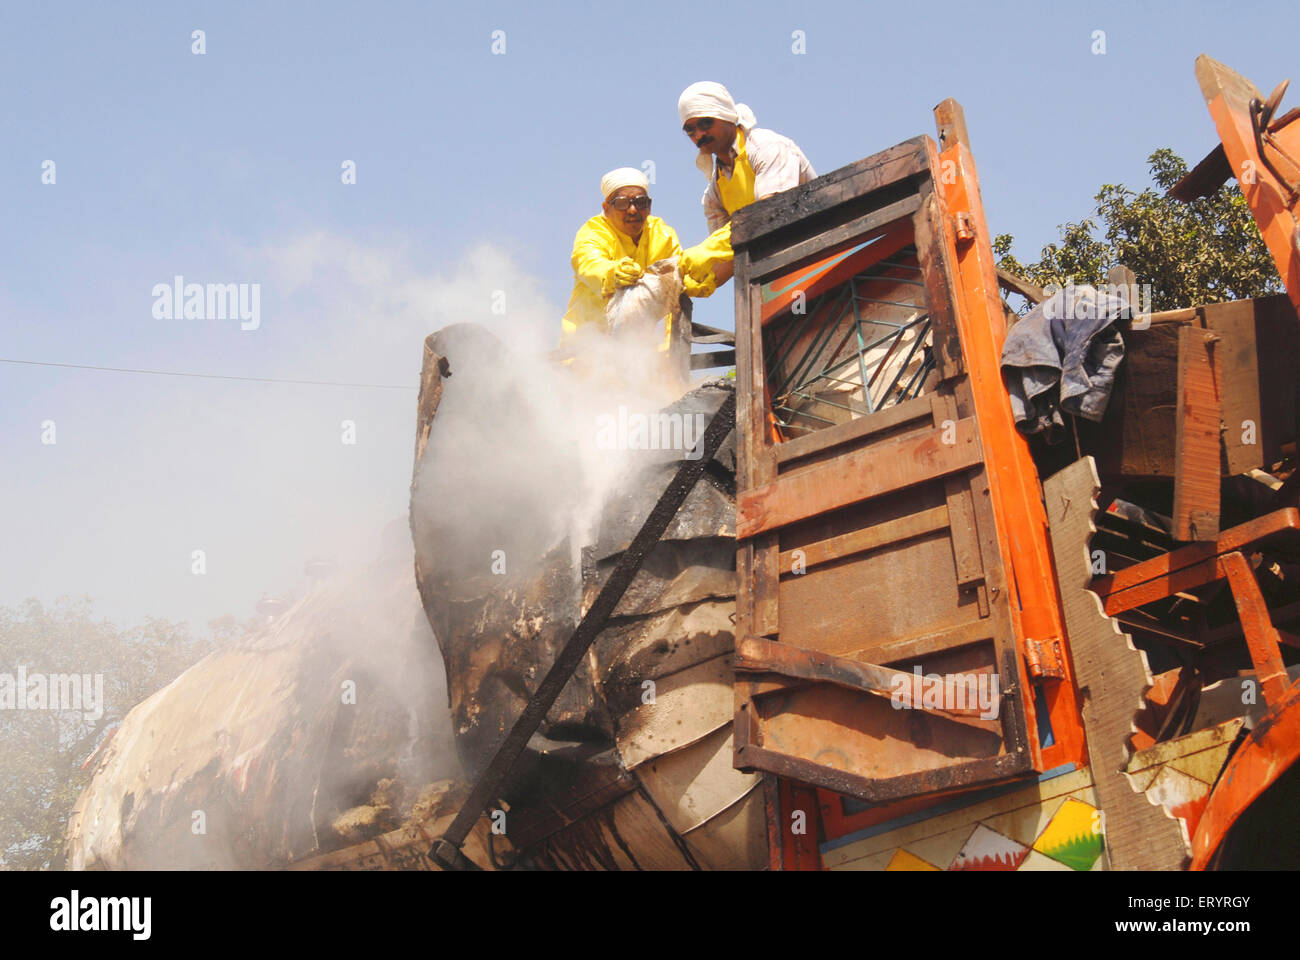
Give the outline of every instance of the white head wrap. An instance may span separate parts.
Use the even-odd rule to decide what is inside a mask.
[[[631,186],[640,187],[648,191],[649,183],[647,176],[640,170],[636,168],[625,167],[611,170],[602,177],[601,184],[601,197],[603,202],[614,192],[624,187]]]
[[[679,97],[678,107],[679,117],[682,123],[694,118],[711,117],[732,123],[747,131],[756,125],[756,119],[751,109],[745,104],[736,104],[728,90],[720,83],[707,81],[690,84]]]

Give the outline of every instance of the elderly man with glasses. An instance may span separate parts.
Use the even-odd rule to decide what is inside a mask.
[[[679,99],[678,110],[684,131],[698,150],[696,165],[710,179],[702,200],[710,235],[705,241],[684,251],[681,262],[683,276],[696,291],[691,296],[707,296],[732,276],[733,262],[730,235],[731,215],[754,201],[810,181],[816,174],[805,155],[791,139],[757,126],[753,112],[746,104],[736,104],[725,86],[714,82],[697,82],[686,88]]]
[[[590,218],[577,232],[572,253],[575,284],[563,321],[562,344],[580,329],[594,324],[603,329],[605,324],[605,305],[616,289],[637,283],[648,267],[658,261],[680,256],[682,251],[676,232],[661,219],[650,214],[651,204],[646,176],[636,168],[620,168],[606,173],[601,182],[603,214]],[[690,281],[683,285],[690,296],[697,285]]]

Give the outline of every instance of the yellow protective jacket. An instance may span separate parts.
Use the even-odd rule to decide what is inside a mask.
[[[724,177],[714,160],[709,168],[707,157],[697,158],[697,162],[710,178],[703,200],[710,235],[702,242],[685,250],[681,261],[684,280],[692,296],[709,296],[716,286],[712,268],[714,263],[733,259],[730,233],[731,215],[756,200],[812,180],[816,175],[810,163],[796,144],[788,138],[761,127],[746,131],[738,127],[735,143],[736,157],[730,177]]]
[[[575,275],[575,283],[568,306],[562,320],[562,338],[570,336],[581,326],[597,324],[603,329],[606,323],[605,306],[615,289],[614,274],[618,261],[625,257],[631,257],[644,269],[657,261],[682,254],[676,232],[659,217],[647,216],[638,242],[634,244],[631,238],[616,228],[602,213],[590,219],[577,231],[571,259]]]

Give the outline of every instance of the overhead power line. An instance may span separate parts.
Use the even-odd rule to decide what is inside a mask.
[[[82,364],[0,358],[0,362],[15,364],[54,367],[124,373],[251,382],[385,389],[416,390],[418,386],[293,379],[243,376],[112,367]]]

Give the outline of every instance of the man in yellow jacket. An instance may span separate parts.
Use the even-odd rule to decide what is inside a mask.
[[[652,263],[682,254],[676,232],[661,219],[650,214],[651,203],[646,176],[636,168],[620,168],[606,173],[601,182],[603,214],[590,218],[577,232],[572,253],[575,284],[562,323],[562,344],[575,335],[580,328],[606,329],[605,307],[615,290],[636,283]]]
[[[690,84],[679,98],[678,111],[684,130],[698,150],[696,165],[710,179],[702,200],[710,235],[704,242],[685,250],[680,263],[684,281],[694,286],[693,296],[707,296],[732,276],[733,262],[730,235],[731,215],[756,200],[810,181],[817,176],[806,156],[791,139],[757,126],[753,112],[746,104],[736,104],[728,90],[721,84],[707,81]]]

